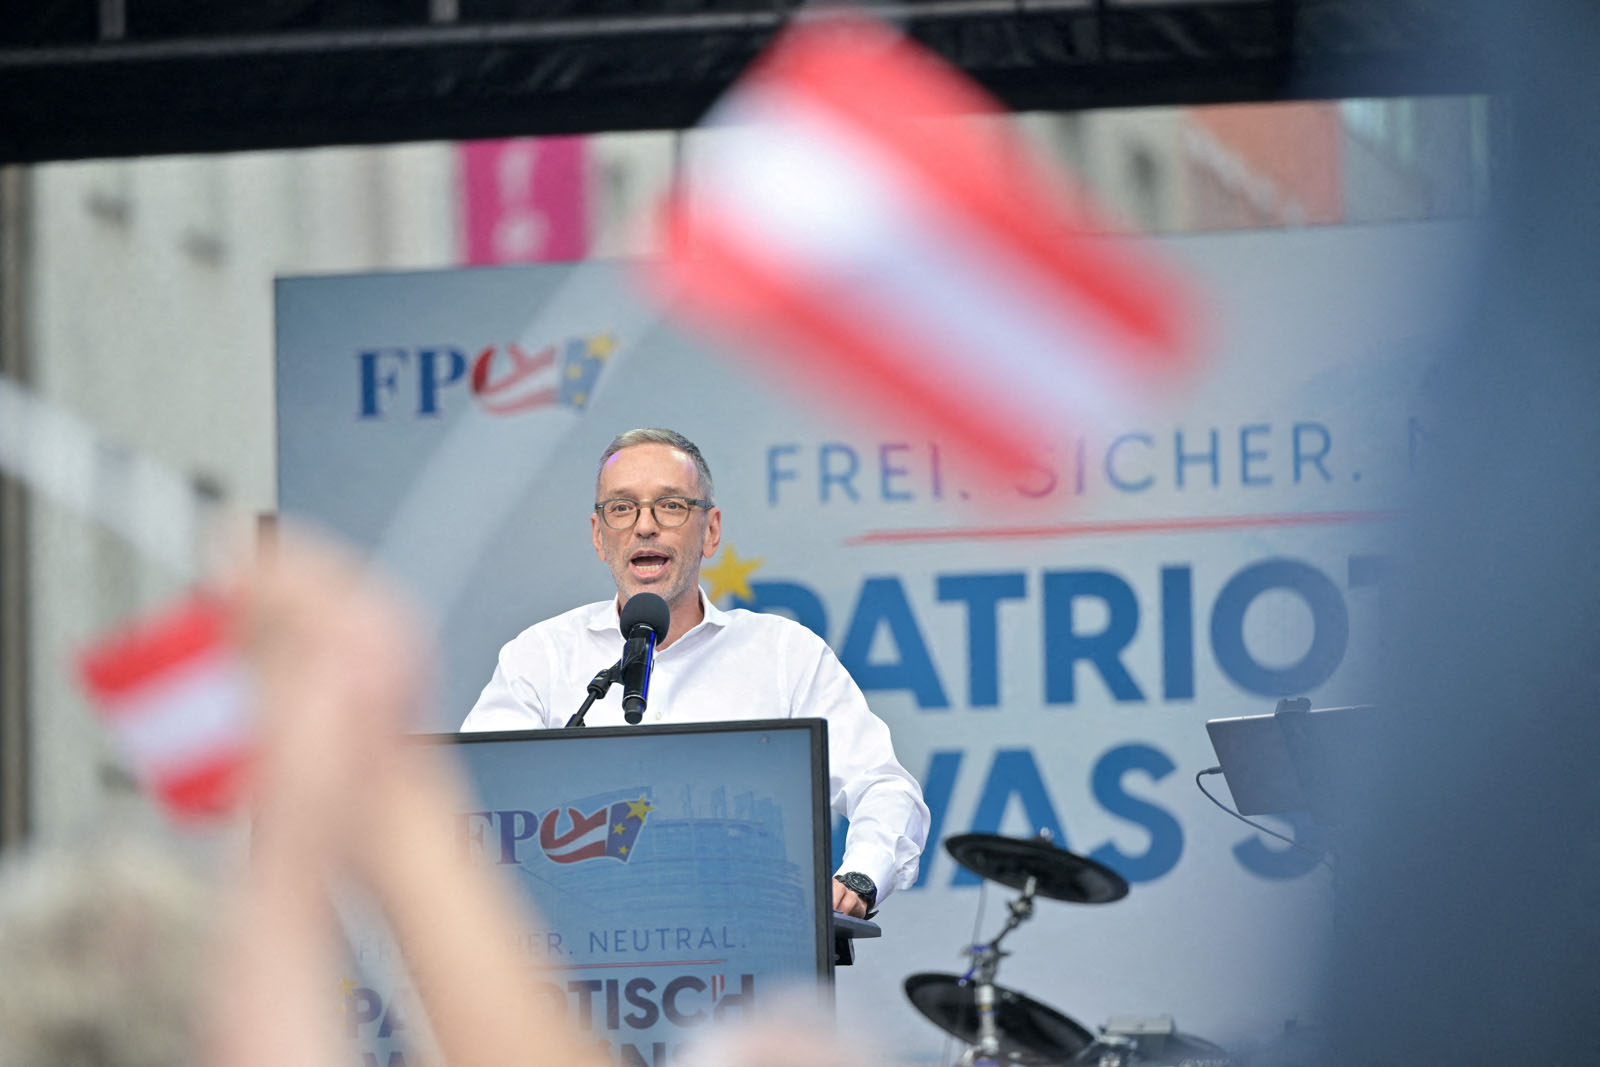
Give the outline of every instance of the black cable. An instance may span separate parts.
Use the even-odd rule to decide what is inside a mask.
[[[1269,828],[1251,819],[1228,807],[1206,789],[1201,780],[1204,775],[1222,774],[1222,767],[1216,766],[1196,772],[1195,783],[1200,792],[1221,810],[1258,831],[1285,842],[1313,857],[1330,871],[1334,869],[1324,853],[1310,848],[1290,837]]]

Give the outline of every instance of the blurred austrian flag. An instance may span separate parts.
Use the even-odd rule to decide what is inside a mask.
[[[80,674],[124,756],[147,789],[175,816],[193,819],[227,812],[240,794],[253,737],[246,669],[228,640],[221,604],[199,593],[103,639],[80,656]]]
[[[837,16],[793,25],[714,109],[690,140],[687,168],[664,208],[666,255],[650,268],[653,288],[686,322],[796,374],[832,402],[874,419],[907,419],[995,468],[1011,472],[1027,466],[1078,424],[1107,423],[1185,367],[1191,347],[1186,302],[1174,273],[1099,221],[1064,176],[1043,164],[1000,120],[1004,110],[954,68],[886,26],[859,16]]]

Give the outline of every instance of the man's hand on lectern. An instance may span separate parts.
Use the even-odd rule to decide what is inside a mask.
[[[857,918],[864,918],[868,909],[866,905],[857,895],[840,883],[836,881],[832,883],[833,889],[833,910]]]

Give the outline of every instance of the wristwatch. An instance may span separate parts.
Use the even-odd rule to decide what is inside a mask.
[[[871,878],[859,872],[850,871],[835,875],[834,880],[842,884],[863,901],[870,917],[873,911],[877,898],[877,887]]]

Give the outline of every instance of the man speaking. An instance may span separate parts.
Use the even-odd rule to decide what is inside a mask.
[[[807,628],[778,615],[715,608],[699,587],[700,568],[720,547],[721,521],[707,464],[695,444],[671,429],[633,429],[616,437],[602,455],[591,522],[594,550],[611,571],[618,595],[535,624],[502,647],[494,674],[463,724],[463,731],[562,727],[581,702],[597,665],[607,663],[623,648],[625,614],[638,652],[653,637],[653,667],[630,652],[623,660],[629,678],[593,704],[585,720],[592,725],[623,725],[624,686],[637,708],[637,690],[648,683],[644,723],[811,717],[828,720],[831,808],[851,820],[842,863],[833,883],[833,908],[862,918],[893,890],[913,883],[930,822],[920,787],[895,759],[888,728],[868,707],[863,695],[828,646]],[[668,611],[664,634],[649,611],[627,609],[631,599],[645,593],[659,595]]]

